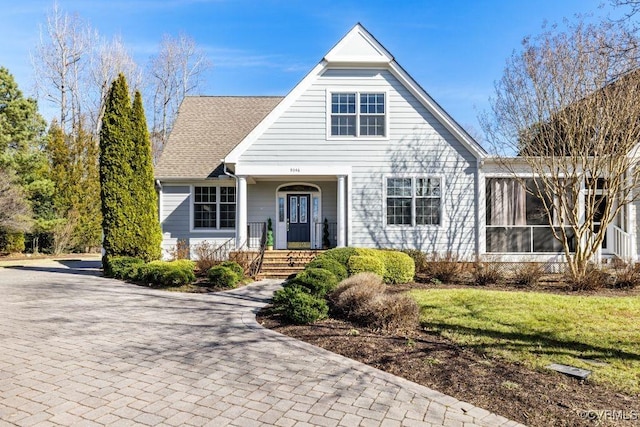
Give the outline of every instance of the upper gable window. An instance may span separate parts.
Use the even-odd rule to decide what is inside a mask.
[[[331,136],[351,136],[355,137],[362,136],[386,136],[386,102],[384,93],[361,93],[354,92],[350,93],[331,93]]]

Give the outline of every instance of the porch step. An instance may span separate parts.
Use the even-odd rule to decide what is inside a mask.
[[[303,270],[309,262],[322,252],[314,250],[274,250],[272,251],[265,251],[261,270],[257,276],[259,279],[268,278],[277,278],[284,279],[296,274]]]

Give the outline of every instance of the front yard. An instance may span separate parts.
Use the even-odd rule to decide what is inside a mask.
[[[594,371],[589,381],[607,385],[613,389],[632,394],[640,394],[640,296],[626,297],[570,296],[530,292],[493,291],[470,289],[451,289],[445,290],[432,289],[410,291],[410,295],[418,301],[421,311],[421,324],[427,330],[435,332],[459,345],[510,361],[519,362],[536,369],[542,369],[553,362],[575,366]]]
[[[468,285],[407,284],[389,286],[388,293],[407,293],[419,303],[421,327],[403,332],[385,332],[335,317],[307,325],[292,325],[276,313],[264,310],[258,320],[265,326],[440,391],[530,426],[614,425],[619,426],[634,426],[640,416],[640,296],[636,291],[573,292],[563,294],[555,289],[542,291],[530,288],[525,291],[504,289],[498,286],[482,287]],[[552,363],[562,363],[593,371],[588,380],[582,381],[548,370],[545,366]],[[623,419],[606,418],[601,411],[623,411]]]

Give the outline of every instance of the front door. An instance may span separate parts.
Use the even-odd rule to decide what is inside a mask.
[[[308,215],[308,210],[310,203],[310,194],[287,194],[287,248],[290,249],[311,249],[311,243],[310,222]]]

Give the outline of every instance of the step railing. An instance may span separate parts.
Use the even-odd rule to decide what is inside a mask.
[[[247,247],[253,247],[249,244],[252,242],[257,245],[258,251],[257,255],[253,258],[249,264],[248,273],[249,277],[255,277],[259,274],[262,267],[266,246],[267,224],[265,221],[260,223],[248,223],[248,236]]]
[[[626,262],[630,261],[633,257],[632,250],[632,239],[631,235],[623,230],[617,226],[613,225],[612,227],[613,231],[613,252],[617,257]]]

